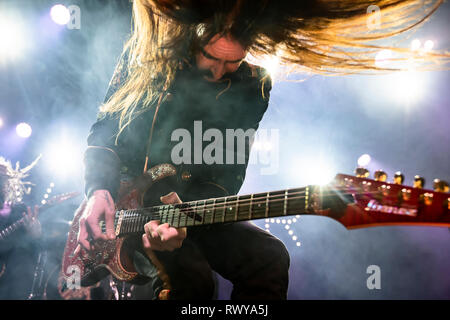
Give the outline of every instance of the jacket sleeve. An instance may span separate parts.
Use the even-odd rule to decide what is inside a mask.
[[[99,114],[96,122],[92,126],[87,141],[88,147],[84,154],[85,176],[85,195],[89,198],[95,190],[107,189],[111,194],[114,200],[116,200],[117,195],[120,184],[120,168],[121,160],[117,151],[116,138],[119,121],[117,116],[108,114]],[[125,52],[121,57],[109,84],[105,99],[106,103],[110,98],[123,84],[128,76],[127,67],[127,55]]]

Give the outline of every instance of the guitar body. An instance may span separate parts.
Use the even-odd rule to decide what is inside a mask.
[[[59,290],[62,295],[68,287],[68,283],[76,283],[75,277],[79,275],[81,286],[91,286],[110,274],[119,281],[141,283],[148,279],[139,275],[134,266],[132,258],[129,254],[141,239],[143,232],[137,236],[116,237],[114,240],[96,241],[94,250],[90,253],[83,249],[75,257],[73,254],[78,245],[77,239],[79,228],[79,221],[87,206],[86,198],[76,211],[68,237],[63,255],[61,275],[65,281],[59,281],[61,284]],[[144,205],[160,205],[160,197],[172,191],[176,191],[177,182],[175,176],[177,172],[174,166],[167,164],[162,164],[151,168],[144,174],[128,182],[122,180],[115,209],[120,210],[138,209]],[[151,250],[147,250],[146,254],[158,270],[158,274],[169,291],[170,281],[157,257]],[[151,188],[151,193],[147,191]],[[120,220],[116,223],[120,225]]]

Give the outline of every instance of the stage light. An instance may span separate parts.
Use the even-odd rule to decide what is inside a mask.
[[[0,118],[0,129],[3,125],[3,120],[4,119]]]
[[[434,42],[431,40],[427,40],[424,44],[424,50],[427,51],[431,51],[434,46]]]
[[[418,39],[414,39],[411,43],[411,50],[419,50],[421,46],[421,41]]]
[[[386,94],[391,98],[404,105],[408,106],[420,99],[424,92],[426,82],[426,78],[424,76],[412,71],[407,72],[403,72],[394,74],[389,76],[386,80],[383,85],[386,89]]]
[[[0,62],[12,59],[18,58],[23,52],[26,46],[25,41],[25,37],[24,28],[21,23],[19,18],[15,17],[2,15],[0,18]]]
[[[272,79],[276,78],[277,73],[280,66],[280,62],[279,58],[275,55],[273,55],[262,57],[255,57],[249,53],[248,53],[245,60],[252,64],[257,65],[264,68],[270,75]]]
[[[16,132],[18,136],[23,138],[27,138],[31,136],[32,130],[30,125],[26,123],[21,123],[16,126]]]
[[[75,176],[81,172],[82,172],[82,163],[83,148],[80,144],[69,138],[63,134],[58,140],[50,142],[50,144],[43,150],[45,150],[43,159],[46,166],[50,172],[60,178],[64,179],[68,177]],[[46,192],[51,191],[49,187]],[[51,185],[54,186],[53,181]]]
[[[296,167],[292,168],[295,177],[302,180],[302,184],[324,185],[329,183],[334,177],[336,173],[334,169],[331,164],[331,159],[329,163],[323,159],[311,158],[300,158],[299,160],[294,162]]]
[[[357,163],[358,161],[358,166],[363,167],[365,167],[370,163],[371,159],[370,155],[366,154],[364,154],[359,157]]]
[[[393,54],[391,50],[385,49],[387,50],[382,50],[379,52],[377,54],[375,58],[375,65],[380,68],[388,68],[391,62],[392,57],[393,59]]]
[[[60,25],[66,25],[70,20],[70,12],[68,8],[63,5],[59,4],[52,7],[50,13],[52,20],[56,23]]]

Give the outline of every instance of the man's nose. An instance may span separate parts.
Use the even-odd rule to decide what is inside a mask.
[[[214,80],[219,80],[224,75],[226,70],[225,69],[225,64],[223,63],[219,63],[214,67],[212,71]]]

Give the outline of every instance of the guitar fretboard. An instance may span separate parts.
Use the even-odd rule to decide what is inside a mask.
[[[13,233],[19,228],[24,225],[24,218],[21,218],[21,219],[17,221],[11,225],[4,229],[0,231],[0,241],[4,241]]]
[[[146,223],[152,220],[158,220],[162,223],[167,223],[175,228],[206,225],[259,219],[293,215],[304,213],[308,204],[308,188],[298,188],[292,189],[238,196],[240,195],[195,201],[172,205],[163,205],[147,208],[131,210],[124,210],[116,212],[116,217],[115,226],[119,225],[118,236],[123,235],[142,232]]]

